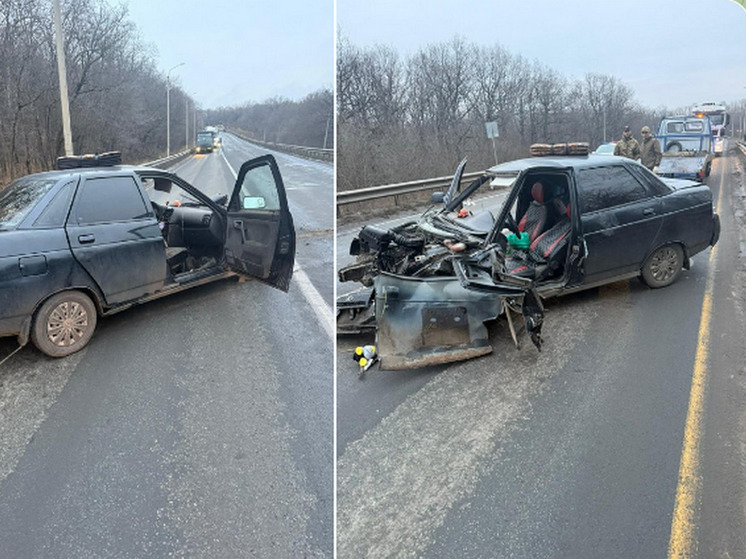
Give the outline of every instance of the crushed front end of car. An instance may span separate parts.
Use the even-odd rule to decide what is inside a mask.
[[[449,211],[430,211],[418,220],[390,229],[366,225],[353,241],[349,252],[357,257],[357,262],[338,271],[340,281],[358,281],[368,288],[357,295],[348,295],[338,307],[338,321],[343,318],[340,332],[361,332],[375,325],[377,347],[382,369],[394,370],[409,369],[469,359],[493,352],[485,322],[496,319],[503,313],[517,312],[523,315],[526,328],[536,346],[540,348],[544,311],[532,281],[502,274],[499,267],[501,244],[487,244],[489,227],[478,226],[482,218],[475,216],[474,220],[454,218]],[[374,304],[375,324],[372,320],[370,303]],[[514,340],[515,331],[509,321]]]
[[[383,369],[407,369],[468,359],[490,353],[493,349],[489,342],[485,321],[496,319],[502,311],[502,301],[497,298],[463,288],[456,277],[413,278],[383,273],[375,279],[377,336],[376,344]]]

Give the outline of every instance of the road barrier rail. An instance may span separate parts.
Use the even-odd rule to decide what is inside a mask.
[[[338,192],[336,196],[337,215],[341,218],[363,214],[368,216],[371,211],[379,213],[390,210],[406,209],[421,206],[428,203],[433,192],[445,192],[452,182],[453,176],[446,176],[421,180],[370,187],[353,190]],[[481,176],[483,172],[473,172],[463,174],[462,180],[468,182]]]
[[[162,169],[166,169],[177,163],[192,154],[192,150],[184,150],[184,151],[171,155],[167,157],[143,164],[145,166],[158,168]]]
[[[288,153],[315,160],[330,161],[334,161],[334,149],[329,149],[291,145],[262,141],[249,137],[244,134],[231,130],[230,133],[250,143],[278,151]]]
[[[737,146],[743,155],[746,156],[746,144],[743,142],[739,142],[741,141],[737,142]]]

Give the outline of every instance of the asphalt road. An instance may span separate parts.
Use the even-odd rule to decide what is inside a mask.
[[[495,353],[477,360],[407,372],[387,372],[371,369],[360,378],[351,355],[354,346],[373,342],[371,337],[339,338],[337,354],[338,472],[338,557],[541,558],[648,558],[673,556],[674,543],[683,543],[688,557],[746,557],[746,374],[744,348],[745,243],[743,163],[732,153],[716,161],[708,181],[720,208],[723,230],[717,250],[700,253],[672,287],[652,291],[635,279],[546,302],[545,343],[540,354],[526,340],[521,350],[514,349],[504,319],[490,328]],[[677,502],[685,503],[684,513],[673,517]],[[340,229],[342,237],[350,235],[354,227]],[[337,244],[344,251],[346,237]],[[677,501],[677,493],[691,498]]]
[[[13,355],[15,340],[0,340],[0,378],[0,557],[333,557],[333,360],[332,353],[333,166],[275,153],[284,178],[297,232],[296,268],[288,295],[258,282],[223,281],[197,288],[101,320],[92,342],[81,352],[63,360],[48,359],[29,345]],[[190,158],[176,168],[179,175],[210,193],[231,191],[240,163],[265,151],[226,134],[221,151]]]

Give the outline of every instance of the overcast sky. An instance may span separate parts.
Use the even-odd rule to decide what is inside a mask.
[[[171,71],[171,77],[205,108],[240,105],[250,101],[259,102],[277,96],[298,100],[319,89],[333,87],[334,41],[334,17],[333,0],[281,0],[272,2],[252,0],[108,0],[113,5],[122,4],[129,7],[129,18],[137,26],[144,41],[155,48],[158,68],[164,73],[182,61],[186,64]]]
[[[645,107],[675,109],[703,101],[733,101],[746,98],[746,10],[731,0],[456,0],[337,0],[337,22],[340,33],[356,46],[389,45],[403,55],[415,53],[422,46],[449,41],[458,35],[471,43],[490,45],[498,43],[514,54],[537,60],[568,78],[580,78],[590,72],[615,76],[634,90],[636,100]]]

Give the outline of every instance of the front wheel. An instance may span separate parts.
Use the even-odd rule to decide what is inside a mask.
[[[650,288],[659,288],[668,286],[676,280],[681,273],[684,261],[684,254],[680,245],[673,244],[660,247],[653,252],[645,262],[642,268],[642,279]]]
[[[40,351],[51,357],[64,357],[80,350],[88,344],[96,327],[97,317],[96,309],[90,297],[79,291],[67,291],[52,296],[43,303],[36,315],[31,333],[32,341]]]

